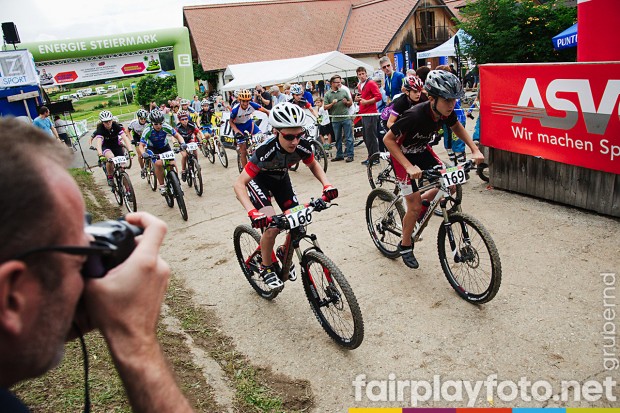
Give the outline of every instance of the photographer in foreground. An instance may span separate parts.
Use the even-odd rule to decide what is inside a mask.
[[[159,249],[167,229],[162,221],[146,213],[128,214],[127,222],[144,229],[143,235],[137,238],[135,249],[125,261],[100,278],[88,278],[90,267],[83,267],[88,258],[102,253],[90,244],[91,238],[86,234],[84,220],[85,208],[79,188],[66,170],[69,154],[41,132],[14,119],[0,120],[0,153],[4,154],[0,167],[0,190],[3,194],[0,211],[0,238],[3,242],[0,247],[0,411],[25,412],[29,410],[7,389],[21,381],[39,376],[58,365],[63,357],[65,341],[97,328],[105,339],[117,370],[126,390],[130,404],[135,412],[192,412],[191,407],[179,389],[156,338],[156,327],[170,272],[168,265],[159,256]]]

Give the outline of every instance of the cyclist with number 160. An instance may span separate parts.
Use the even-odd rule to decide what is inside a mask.
[[[262,263],[260,274],[266,284],[271,290],[281,291],[285,285],[273,269],[272,252],[279,230],[272,227],[268,228],[269,218],[276,214],[271,201],[272,195],[283,212],[298,205],[298,200],[292,186],[288,172],[289,167],[301,161],[307,166],[323,186],[323,197],[330,201],[338,197],[338,191],[330,183],[321,166],[314,158],[311,144],[306,138],[306,133],[302,126],[307,123],[306,115],[300,107],[288,102],[277,104],[271,111],[269,121],[273,128],[275,135],[258,147],[235,182],[234,187],[237,198],[246,210],[254,228],[266,228],[260,241]]]

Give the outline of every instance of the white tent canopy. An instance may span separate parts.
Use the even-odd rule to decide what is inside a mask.
[[[337,51],[296,58],[248,63],[244,64],[229,65],[224,74],[225,78],[234,77],[232,81],[224,85],[222,89],[226,91],[245,88],[252,88],[259,84],[266,86],[288,82],[312,81],[330,78],[333,74],[338,74],[344,77],[354,75],[359,66],[365,67],[368,73],[372,74],[373,68],[367,64]]]
[[[459,38],[459,42],[463,43],[469,36],[461,29],[459,29],[456,34],[447,41],[441,45],[433,49],[425,51],[420,52],[416,53],[417,59],[422,59],[434,57],[456,56],[455,39],[457,37]]]

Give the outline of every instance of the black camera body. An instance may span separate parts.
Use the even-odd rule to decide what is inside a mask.
[[[125,261],[131,254],[136,246],[135,237],[143,234],[143,229],[134,225],[130,224],[123,220],[114,221],[108,220],[85,226],[85,232],[95,239],[91,241],[91,246],[98,247],[105,251],[98,255],[90,255],[83,268],[83,276],[87,278],[101,278],[110,270]]]

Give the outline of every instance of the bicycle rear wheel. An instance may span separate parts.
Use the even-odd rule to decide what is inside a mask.
[[[392,205],[397,196],[383,187],[372,190],[367,199],[366,206],[366,222],[372,241],[382,254],[389,258],[393,259],[399,257],[398,244],[402,236],[402,222],[405,212],[402,203],[399,201]]]
[[[303,274],[302,278],[305,294],[317,319],[325,331],[335,342],[344,347],[351,350],[359,347],[363,340],[364,334],[364,325],[362,315],[355,296],[348,282],[337,266],[324,254],[317,251],[309,251],[303,257]]]
[[[494,298],[498,291],[501,283],[501,264],[499,254],[493,240],[488,232],[481,223],[471,216],[463,213],[454,213],[449,216],[449,227],[444,224],[440,227],[438,234],[438,252],[441,265],[445,275],[450,284],[459,295],[468,302],[479,304],[485,303]],[[456,245],[456,251],[452,251],[449,241],[448,231],[450,231]]]
[[[321,143],[315,140],[314,139],[311,143],[313,150],[314,156],[315,158],[323,168],[324,172],[327,172],[328,164],[327,155]]]
[[[180,182],[177,175],[175,171],[171,171],[169,174],[169,179],[171,186],[173,190],[172,194],[175,199],[176,197],[177,204],[183,220],[188,221],[188,215],[184,199],[184,197]]]
[[[247,280],[254,290],[264,299],[271,300],[275,298],[281,290],[271,290],[264,282],[260,275],[261,254],[259,246],[261,236],[256,230],[247,225],[240,225],[235,228],[233,239],[234,247],[238,262]]]
[[[137,212],[137,203],[135,194],[133,186],[131,180],[126,172],[121,172],[121,189],[124,202],[128,212]]]
[[[367,172],[368,180],[372,189],[379,187],[382,187],[396,194],[399,190],[398,184],[395,176],[391,162],[383,157],[378,152],[371,155],[367,167]]]
[[[228,159],[226,151],[223,145],[219,139],[220,138],[216,138],[215,143],[218,149],[218,157],[223,167],[226,168],[228,167]]]

